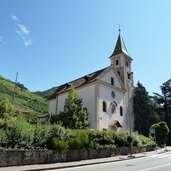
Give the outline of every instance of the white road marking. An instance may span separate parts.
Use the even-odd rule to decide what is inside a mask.
[[[148,171],[153,170],[159,168],[165,167],[171,165],[171,163],[167,163],[169,164],[158,165],[160,166],[151,167],[146,169],[142,169],[138,171]]]
[[[171,157],[171,154],[166,154],[168,155],[159,156],[159,158],[162,158]]]
[[[156,154],[148,157],[154,158],[155,157],[164,158],[164,156],[171,156],[171,154],[167,154],[169,155],[162,153],[164,154]]]

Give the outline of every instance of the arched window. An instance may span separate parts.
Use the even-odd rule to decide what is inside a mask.
[[[112,115],[115,111],[116,109],[116,106],[113,104],[112,103],[111,111]]]
[[[112,102],[111,106],[112,104],[111,109],[111,113],[113,114],[115,112],[117,105],[117,103],[115,102],[116,101]]]
[[[123,116],[123,108],[124,107],[120,106],[120,116]]]
[[[107,105],[105,101],[104,100],[102,106],[103,104],[102,108],[103,106],[103,112],[106,112],[107,110]]]
[[[116,63],[116,65],[119,65],[119,60],[117,58]]]

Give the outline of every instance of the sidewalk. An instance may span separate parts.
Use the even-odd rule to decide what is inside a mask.
[[[133,156],[117,156],[106,158],[95,159],[85,160],[78,161],[72,162],[55,163],[47,164],[40,164],[30,165],[20,166],[4,167],[0,167],[0,171],[25,171],[38,170],[36,171],[43,170],[57,169],[64,168],[79,166],[82,166],[94,164],[106,163],[111,162],[125,160],[142,157],[148,156],[156,154],[159,154],[167,151],[171,151],[171,146],[170,146],[166,148],[159,149],[155,151],[141,153],[133,154]]]

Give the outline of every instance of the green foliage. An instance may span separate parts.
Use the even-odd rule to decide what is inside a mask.
[[[130,136],[130,134],[126,131],[122,131],[120,132],[116,132],[114,137],[116,145],[116,147],[123,147],[124,146],[129,147],[129,142],[126,140],[128,140],[128,136]],[[134,139],[133,140],[134,142]]]
[[[134,100],[133,98],[134,105],[135,123],[135,130],[142,134],[146,136],[148,136],[149,132],[149,129],[151,125],[159,120],[159,118],[154,109],[155,109],[153,105],[152,101],[145,88],[142,84],[138,82],[137,87],[135,87],[134,92]]]
[[[69,149],[68,148],[68,141],[59,140],[58,138],[54,137],[50,139],[49,144],[49,148],[52,149],[59,150],[60,151]]]
[[[38,122],[37,114],[34,112],[30,112],[26,114],[23,114],[23,115],[28,123],[33,124],[37,124]]]
[[[155,105],[156,105],[156,110],[159,116],[160,116],[160,120],[164,120],[167,124],[170,130],[171,128],[171,79],[167,80],[169,81],[164,82],[160,88],[161,88],[161,90],[162,94],[154,93],[155,96],[153,97]],[[168,137],[168,143],[171,144],[171,132],[169,132]]]
[[[116,148],[115,138],[114,137],[115,133],[114,132],[106,131],[91,131],[90,133],[89,131],[90,139],[94,144],[94,148],[97,149],[103,149]]]
[[[35,130],[34,143],[35,148],[49,148],[47,147],[51,148],[52,143],[51,145],[52,138],[58,138],[56,139],[64,141],[68,138],[66,130],[62,127],[58,125],[37,125]]]
[[[21,91],[25,89],[26,90],[28,90],[24,85],[18,82],[17,81],[17,86],[21,88],[20,89]]]
[[[5,131],[2,129],[0,129],[0,147],[6,147],[6,143],[7,145],[9,143],[9,139],[7,135],[6,131]]]
[[[70,131],[69,132],[69,138],[68,142],[70,150],[71,149],[90,149],[94,147],[94,144],[92,140],[90,139],[89,132],[88,130],[72,130]]]
[[[13,111],[13,109],[11,103],[10,104],[9,100],[5,99],[6,100],[0,100],[0,118],[5,118],[9,116]]]
[[[152,138],[145,137],[144,135],[138,134],[138,132],[134,132],[132,135],[133,140],[132,145],[134,146],[138,146],[142,147],[145,146],[152,147],[156,147],[156,144]]]
[[[30,149],[34,147],[33,145],[34,139],[34,135],[35,129],[34,125],[27,123],[24,117],[20,116],[17,117],[11,118],[10,122],[9,123],[6,131],[7,131],[8,136],[10,140],[8,146],[9,147],[17,149]]]
[[[87,128],[88,125],[89,127],[88,114],[84,107],[83,108],[82,100],[79,95],[74,88],[71,88],[71,89],[68,96],[65,101],[64,107],[64,111],[60,112],[59,116],[58,114],[59,119],[62,123],[63,126],[70,129],[83,129]]]
[[[38,95],[35,94],[28,91],[26,87],[22,84],[21,83],[17,83],[14,100],[14,108],[19,109],[23,111],[33,111],[37,113],[41,113],[44,108],[47,108],[47,100],[46,100]],[[12,99],[14,89],[15,83],[11,81],[6,79],[1,76],[0,79],[0,100],[3,100],[8,99],[10,102]]]
[[[158,123],[152,125],[151,128],[155,128],[156,138],[156,139],[159,144],[164,142],[167,140],[165,139],[166,137],[169,133],[169,129],[166,123],[167,122],[162,121]]]

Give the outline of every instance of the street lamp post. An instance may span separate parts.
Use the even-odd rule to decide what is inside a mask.
[[[130,83],[132,82],[127,81],[127,85],[128,95],[128,115],[129,129],[129,139],[128,139],[130,147],[130,157],[132,157],[132,133],[131,118],[131,105],[132,91],[131,93],[131,97],[130,94],[130,90],[131,88]],[[133,74],[133,73],[132,71],[129,75]]]

